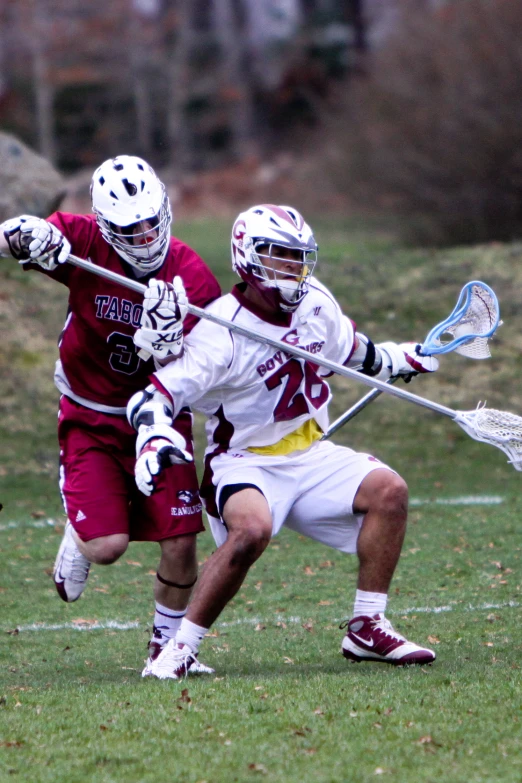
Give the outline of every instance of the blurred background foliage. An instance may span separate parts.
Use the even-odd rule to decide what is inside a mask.
[[[112,0],[111,4],[97,0],[0,0],[0,127],[36,149],[69,179],[70,209],[89,208],[87,186],[91,172],[104,158],[124,152],[144,156],[159,170],[184,216],[232,212],[260,199],[292,202],[306,212],[391,214],[405,241],[438,245],[514,239],[522,233],[522,137],[522,42],[522,4],[511,0]]]
[[[372,54],[367,76],[342,95],[342,107],[334,120],[335,166],[339,187],[353,179],[361,196],[403,216],[406,238],[421,243],[442,243],[481,242],[494,239],[508,241],[520,235],[522,223],[522,49],[520,34],[522,27],[522,4],[505,0],[469,0],[440,3],[429,12],[419,2],[402,2],[400,16],[385,45]]]

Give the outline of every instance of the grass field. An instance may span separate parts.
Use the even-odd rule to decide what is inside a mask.
[[[115,566],[93,568],[85,595],[72,606],[59,601],[49,575],[64,527],[56,483],[55,392],[51,382],[56,341],[66,312],[63,290],[2,260],[0,298],[0,501],[5,505],[0,517],[0,781],[51,783],[204,783],[242,781],[344,783],[386,780],[408,783],[519,783],[522,779],[522,687],[520,476],[500,451],[471,441],[452,421],[405,403],[382,397],[339,434],[337,441],[371,451],[394,466],[408,480],[412,501],[408,537],[392,589],[388,614],[395,626],[415,641],[436,648],[438,659],[432,667],[401,669],[370,664],[350,664],[340,656],[341,620],[350,613],[355,589],[356,561],[286,532],[273,541],[203,646],[201,658],[216,668],[216,676],[174,683],[140,679],[152,618],[152,584],[157,555],[155,545],[134,544]],[[449,313],[464,281],[482,278],[497,290],[505,323],[492,346],[493,358],[481,364],[454,355],[442,358],[437,376],[416,380],[408,389],[465,411],[486,398],[490,405],[521,413],[522,337],[518,300],[522,284],[522,245],[499,245],[447,251],[405,250],[376,226],[318,221],[317,233],[321,248],[318,276],[335,291],[348,314],[375,340],[423,338],[431,326]],[[178,225],[176,233],[195,247],[216,270],[225,288],[234,280],[228,269],[228,226],[222,222]],[[368,389],[338,378],[332,418]],[[200,560],[213,551],[209,533],[200,536]],[[201,420],[196,431],[201,446]]]

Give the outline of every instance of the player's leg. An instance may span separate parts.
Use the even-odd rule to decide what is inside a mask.
[[[164,472],[159,478],[155,492],[147,498],[134,487],[131,492],[131,540],[157,541],[160,545],[161,552],[154,585],[155,608],[152,633],[148,646],[148,654],[142,676],[150,676],[152,665],[168,642],[176,637],[197,577],[198,570],[196,550],[197,534],[204,530],[196,470],[193,464],[180,466]],[[213,669],[198,661],[191,669],[191,674],[213,673]]]
[[[272,516],[266,499],[258,488],[248,487],[229,495],[222,506],[222,516],[228,531],[227,541],[209,558],[204,567],[200,582],[195,591],[188,614],[191,621],[208,628],[213,624],[228,602],[234,597],[241,586],[251,566],[262,554],[269,542],[272,534]],[[224,489],[233,489],[233,486]]]
[[[371,471],[363,480],[357,491],[353,503],[353,513],[364,517],[357,541],[357,553],[359,561],[358,589],[362,591],[387,594],[396,567],[399,560],[406,530],[408,497],[407,485],[401,477],[385,468]]]
[[[185,534],[160,541],[161,555],[154,586],[154,595],[157,602],[175,611],[184,611],[187,605],[197,578],[198,569],[196,553],[196,534]]]
[[[129,540],[128,529],[128,497],[126,476],[112,453],[104,449],[103,439],[97,434],[98,414],[63,398],[60,407],[59,434],[60,452],[60,488],[68,520],[54,567],[54,582],[60,596],[67,602],[76,601],[84,591],[91,562],[103,564],[113,563],[126,549]]]
[[[148,655],[142,676],[150,675],[152,665],[170,639],[175,639],[182,620],[186,613],[188,602],[197,578],[196,534],[188,534],[160,540],[161,554],[154,584],[155,609],[152,634],[148,647]],[[200,663],[201,673],[213,673],[212,669]]]
[[[84,541],[80,538],[80,533],[74,529],[73,535],[78,549],[84,557],[88,559],[91,563],[102,565],[109,565],[117,561],[126,550],[129,542],[129,535],[126,533],[116,533],[97,537],[97,538]]]
[[[389,587],[400,556],[406,528],[408,492],[405,482],[398,476],[385,470],[377,470],[367,475],[360,486],[354,499],[354,512],[365,514],[357,543],[357,552],[360,564],[357,590],[352,619],[347,623],[347,631],[342,644],[342,652],[346,658],[357,661],[365,660],[385,662],[397,665],[432,663],[436,657],[433,651],[409,641],[395,630],[385,616]]]
[[[186,615],[182,622],[175,641],[170,642],[155,662],[152,673],[157,677],[176,679],[187,673],[196,661],[200,644],[208,630],[241,586],[251,565],[258,559],[268,544],[272,534],[272,519],[268,502],[259,488],[242,484],[234,484],[222,487],[220,511],[228,534],[225,541],[208,559],[200,576]]]
[[[352,618],[349,622],[342,648],[344,656],[356,660],[370,660],[402,665],[409,663],[431,663],[435,658],[433,651],[409,642],[394,630],[385,617],[389,586],[399,558],[406,528],[407,506],[407,488],[405,482],[386,466],[368,455],[356,454],[350,450],[330,444],[326,449],[322,443],[307,459],[316,464],[316,469],[302,479],[303,493],[292,509],[286,524],[293,529],[344,552],[356,552],[360,562],[358,584]]]

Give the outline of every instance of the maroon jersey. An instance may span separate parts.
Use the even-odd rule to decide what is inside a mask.
[[[65,326],[60,339],[60,358],[63,371],[73,394],[99,405],[123,408],[133,393],[147,386],[149,376],[155,369],[153,360],[144,361],[139,358],[133,342],[133,335],[140,324],[143,296],[138,293],[67,263],[45,274],[69,287],[69,310]],[[211,271],[197,254],[177,238],[171,238],[169,251],[161,268],[154,272],[153,277],[169,282],[177,275],[181,277],[190,303],[201,308],[220,296],[220,287]],[[93,216],[85,216],[56,212],[49,219],[71,243],[71,253],[124,276],[129,276],[129,267],[104,239]],[[187,334],[198,320],[189,314],[184,323],[184,330]],[[43,271],[40,266],[26,265]]]

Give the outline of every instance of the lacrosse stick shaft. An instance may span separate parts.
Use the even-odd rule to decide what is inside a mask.
[[[365,395],[353,405],[331,424],[328,429],[323,435],[321,440],[327,440],[349,421],[359,414],[364,409],[383,393],[380,389],[374,389]],[[396,382],[399,378],[395,377],[386,382],[388,386]]]
[[[457,413],[449,408],[386,383],[370,377],[318,355],[313,354],[313,363],[340,375],[354,380],[365,385],[454,419]],[[197,317],[223,327],[234,333],[240,334],[260,343],[270,346],[285,353],[310,362],[312,358],[309,352],[301,348],[267,336],[218,316],[196,306],[188,304],[187,308],[188,312]],[[69,254],[68,263],[140,293],[144,294],[147,286],[136,281],[75,256]]]

